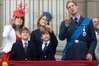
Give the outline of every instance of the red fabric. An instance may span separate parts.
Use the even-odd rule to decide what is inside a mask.
[[[2,57],[1,61],[4,62],[8,62],[9,60],[10,52],[6,53],[5,52],[2,56]],[[17,33],[16,36],[16,41],[22,40],[21,39],[21,37],[17,36]]]
[[[3,62],[8,62],[10,54],[11,53],[4,53],[1,60]]]
[[[15,10],[13,13],[14,16],[20,17],[24,17],[25,16],[25,12],[24,12],[21,10]]]
[[[24,17],[25,16],[25,12],[23,11],[25,11],[25,7],[28,6],[26,4],[22,4],[22,1],[21,1],[19,6],[20,7],[16,9],[13,13],[14,16],[20,17]]]
[[[20,38],[16,33],[16,41],[20,41],[21,40],[21,36]]]
[[[9,61],[9,66],[99,66],[99,61],[80,61],[82,60],[76,61],[78,60],[72,61],[74,60],[70,61],[66,60],[67,61]],[[1,66],[1,62],[0,61],[0,66]]]

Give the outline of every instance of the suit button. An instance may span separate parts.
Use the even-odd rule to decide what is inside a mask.
[[[27,58],[24,59],[27,60]]]
[[[75,40],[75,43],[79,43],[79,40]]]
[[[78,28],[78,26],[75,27]]]
[[[69,29],[68,29],[69,31],[71,30]]]
[[[46,56],[43,57],[46,58]]]

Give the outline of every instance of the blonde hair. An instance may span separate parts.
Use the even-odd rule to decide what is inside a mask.
[[[49,33],[44,27],[40,27],[40,34],[41,36],[45,34],[49,34]]]

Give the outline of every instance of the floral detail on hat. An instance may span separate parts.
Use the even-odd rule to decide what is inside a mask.
[[[25,7],[28,5],[26,3],[24,4],[23,5],[21,0],[19,7],[19,8],[16,9],[13,13],[14,16],[20,17],[24,17],[25,15]]]
[[[43,14],[42,15],[47,17],[47,20],[50,21],[51,21],[53,17],[52,16],[49,12],[43,12]]]

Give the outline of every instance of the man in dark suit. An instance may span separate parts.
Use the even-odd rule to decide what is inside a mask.
[[[68,1],[66,5],[66,6],[69,11],[71,15],[71,18],[68,17],[70,16],[66,16],[66,19],[63,21],[62,22],[60,28],[59,39],[61,40],[65,40],[67,37],[67,43],[64,49],[63,53],[62,60],[90,60],[90,61],[94,59],[93,56],[94,58],[94,52],[97,42],[95,33],[92,22],[89,18],[85,18],[80,15],[79,13],[77,4],[73,1]]]
[[[52,33],[53,34],[48,34],[50,33],[46,30],[43,30],[39,33],[41,33],[41,38],[43,41],[42,45],[41,43],[39,47],[40,53],[40,60],[55,60],[55,55],[58,42],[56,36]]]
[[[10,53],[11,53],[9,60],[38,60],[39,57],[37,49],[36,44],[35,44],[32,42],[28,41],[29,35],[30,37],[30,33],[28,29],[29,28],[23,28],[21,34],[22,40],[14,43],[13,45]]]

